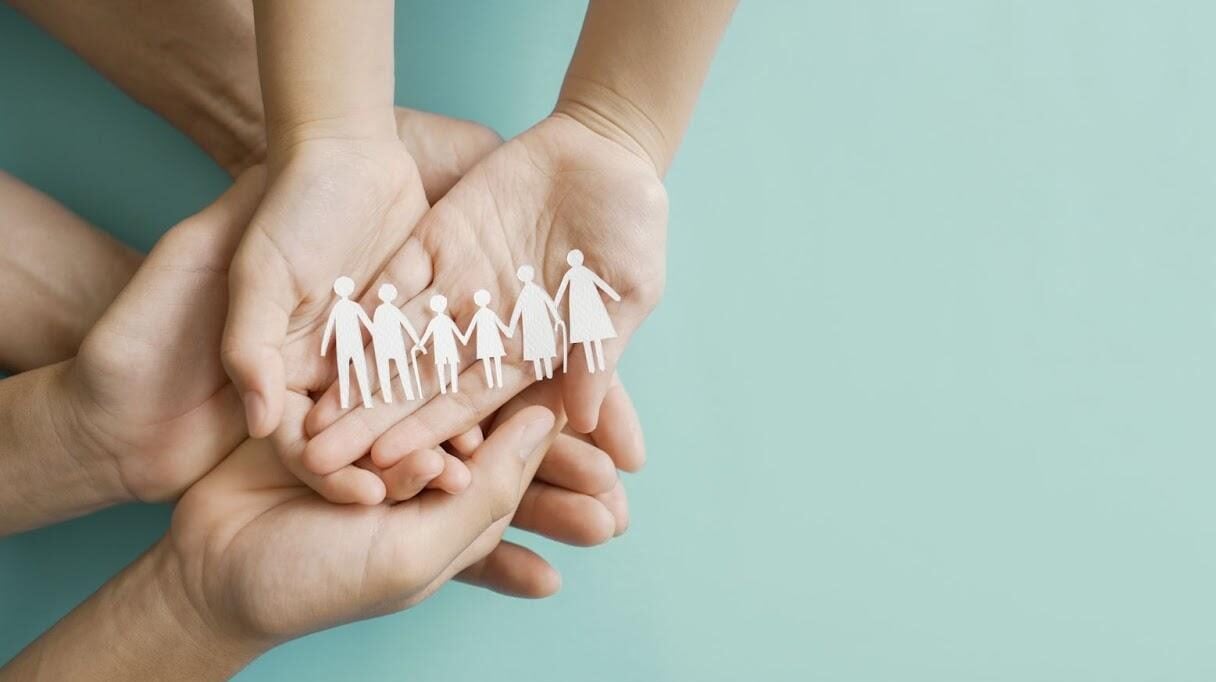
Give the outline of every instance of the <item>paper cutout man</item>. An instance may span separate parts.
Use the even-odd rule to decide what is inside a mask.
[[[616,332],[599,292],[604,291],[613,301],[621,301],[620,295],[593,271],[583,265],[584,257],[580,250],[574,249],[568,253],[567,262],[571,267],[563,277],[555,298],[559,307],[564,294],[569,287],[569,342],[582,343],[589,372],[595,374],[597,367],[601,371],[605,371],[605,361],[602,340],[616,338]]]
[[[406,348],[402,332],[407,333],[414,346],[419,345],[419,337],[407,318],[393,302],[399,293],[394,285],[387,283],[380,286],[377,293],[382,303],[374,311],[372,336],[379,381],[385,403],[393,403],[391,383],[390,363],[395,363],[399,379],[407,400],[416,399],[414,388],[410,382],[410,365],[413,364],[413,374],[418,393],[417,397],[421,397],[421,387],[416,360],[411,364]]]
[[[373,325],[360,305],[348,298],[354,291],[354,282],[350,277],[342,276],[334,280],[333,291],[341,298],[332,308],[323,333],[321,355],[326,356],[332,332],[335,339],[341,407],[345,410],[349,405],[349,369],[352,364],[365,408],[373,407],[369,390],[363,340],[359,326],[360,322],[374,335]]]
[[[523,354],[525,361],[533,361],[536,379],[553,378],[553,358],[557,355],[555,331],[560,327],[563,332],[563,349],[568,345],[565,335],[565,324],[555,303],[545,290],[533,282],[536,273],[531,266],[525,265],[518,268],[517,275],[523,286],[512,313],[509,328],[512,336],[517,324],[522,322],[523,342]],[[544,367],[544,375],[542,376],[542,362]]]
[[[434,295],[430,300],[430,308],[435,314],[428,324],[415,348],[425,352],[425,344],[428,339],[433,339],[434,357],[441,394],[446,392],[449,378],[452,392],[458,392],[459,353],[456,343],[458,339],[462,345],[467,345],[469,339],[463,335],[453,319],[446,314],[447,298],[441,295]]]
[[[487,307],[491,300],[491,295],[485,288],[475,292],[473,299],[479,307],[464,335],[466,342],[476,331],[476,358],[482,361],[488,387],[503,387],[501,360],[505,353],[501,335],[505,334],[508,338],[513,338],[513,330],[505,325],[494,311]]]

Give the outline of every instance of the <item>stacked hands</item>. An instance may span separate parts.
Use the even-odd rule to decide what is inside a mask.
[[[276,201],[278,185],[272,183],[232,262],[232,301],[224,343],[224,361],[243,396],[251,435],[269,436],[287,468],[330,501],[374,504],[400,498],[426,476],[454,485],[469,478],[458,458],[441,456],[435,447],[453,438],[459,445],[479,442],[481,421],[537,380],[539,369],[523,356],[522,339],[508,335],[506,357],[497,368],[502,388],[483,380],[471,347],[464,348],[464,387],[423,401],[399,400],[365,411],[342,406],[341,394],[350,384],[336,381],[334,358],[317,353],[328,346],[334,281],[344,277],[369,285],[357,296],[368,328],[383,302],[379,292],[396,289],[410,330],[426,328],[437,296],[445,296],[457,328],[469,329],[478,310],[477,295],[513,302],[524,289],[519,264],[535,264],[536,280],[561,283],[571,249],[579,249],[620,292],[608,309],[619,336],[601,345],[605,371],[571,371],[558,375],[554,389],[574,431],[624,441],[639,437],[632,433],[598,434],[601,408],[610,392],[608,429],[634,429],[632,416],[615,425],[612,420],[627,402],[613,370],[627,340],[657,302],[662,289],[666,201],[654,164],[565,116],[556,115],[486,155],[429,209],[415,161],[401,143],[389,142],[357,151],[323,140],[315,162],[310,149],[283,171],[286,200]],[[459,379],[433,363],[419,363],[426,367],[421,386],[460,386]],[[323,163],[330,169],[327,182],[318,181],[310,163]],[[370,375],[368,394],[383,389],[381,372]],[[377,366],[371,346],[366,360],[354,366]],[[345,250],[332,234],[348,234]],[[338,180],[331,175],[334,166],[344,169]]]
[[[234,567],[206,564],[182,567],[187,577],[236,580],[205,592],[247,597],[238,610],[260,632],[285,636],[312,629],[282,613],[268,615],[282,604],[260,605],[293,557],[309,552],[333,571],[323,582],[331,587],[371,573],[412,577],[408,594],[415,602],[452,575],[510,594],[533,597],[550,594],[560,585],[556,572],[530,550],[498,540],[507,522],[570,544],[597,545],[624,531],[628,521],[626,497],[615,470],[637,471],[644,461],[641,433],[632,403],[616,376],[607,378],[587,435],[555,423],[563,411],[559,387],[515,379],[516,396],[480,398],[488,408],[458,415],[473,421],[445,442],[424,442],[393,458],[369,458],[370,430],[359,438],[340,434],[354,424],[323,396],[313,415],[330,418],[325,439],[307,439],[303,424],[314,393],[334,382],[333,362],[317,362],[320,326],[299,337],[305,362],[288,376],[315,388],[284,391],[284,417],[270,440],[247,440],[239,394],[219,363],[231,279],[237,287],[241,243],[264,189],[265,171],[254,167],[213,204],[168,232],[86,339],[64,377],[74,411],[68,418],[82,438],[111,454],[121,486],[139,500],[159,500],[177,496],[202,475],[181,501],[173,522],[173,542],[201,545],[185,554],[227,560],[251,551],[264,555],[265,576],[233,575]],[[431,134],[460,134],[452,143],[465,151],[493,144],[493,137],[473,124],[404,111],[399,116],[434,125]],[[319,442],[346,459],[335,471],[316,473],[301,460]],[[383,233],[408,255],[411,226]],[[414,177],[419,195],[442,196],[446,183],[434,182],[423,188],[424,175]],[[401,281],[421,293],[426,283],[416,276]],[[436,547],[449,544],[464,551],[433,556]],[[489,496],[455,495],[480,484]],[[332,502],[366,505],[362,511],[333,507]],[[330,598],[336,606],[350,599],[340,590]],[[302,603],[301,613],[315,614],[318,605]],[[421,157],[418,167],[448,162]],[[239,517],[215,510],[240,506]],[[308,484],[329,502],[314,496],[302,484]],[[466,382],[468,395],[479,394]]]
[[[667,202],[662,182],[734,1],[593,0],[553,113],[506,143],[481,125],[393,106],[393,2],[301,3],[273,0],[200,6],[119,1],[107,6],[49,0],[15,3],[136,96],[193,136],[237,177],[232,187],[205,209],[168,231],[144,260],[17,182],[0,178],[0,201],[17,206],[15,248],[1,253],[0,286],[36,294],[2,301],[4,315],[33,322],[0,335],[0,361],[21,372],[0,384],[0,498],[0,533],[20,531],[127,500],[178,500],[167,536],[0,670],[0,677],[193,679],[228,676],[278,642],[336,624],[407,608],[453,578],[511,595],[540,598],[558,590],[561,577],[541,556],[501,538],[508,524],[566,543],[595,546],[625,531],[630,517],[618,471],[637,472],[646,459],[638,416],[615,371],[622,352],[663,293]],[[210,100],[190,79],[200,74],[223,80],[229,101]],[[166,46],[169,53],[148,61],[145,45]]]

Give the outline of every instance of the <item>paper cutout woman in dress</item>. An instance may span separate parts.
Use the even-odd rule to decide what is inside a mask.
[[[428,324],[415,348],[424,352],[427,339],[433,339],[434,358],[437,371],[437,377],[441,394],[446,393],[449,379],[452,392],[458,392],[459,355],[456,343],[458,339],[462,345],[467,345],[469,339],[463,335],[453,319],[446,313],[447,299],[441,295],[435,295],[430,298],[430,308],[436,314]]]
[[[323,333],[321,356],[326,355],[332,333],[335,339],[341,408],[349,407],[349,369],[352,364],[365,408],[372,408],[362,334],[359,327],[360,322],[374,335],[373,324],[360,305],[349,298],[355,287],[353,280],[345,275],[336,279],[332,289],[341,298],[332,308]]]
[[[580,250],[574,249],[568,253],[567,261],[571,268],[563,277],[556,295],[556,303],[560,306],[564,294],[569,287],[569,299],[570,343],[582,343],[589,372],[594,374],[597,369],[605,371],[605,361],[602,340],[616,338],[616,332],[600,294],[601,290],[614,301],[620,302],[621,296],[593,271],[583,265],[584,257]]]
[[[491,294],[486,290],[482,289],[475,292],[473,300],[479,307],[464,335],[466,342],[476,330],[476,357],[482,361],[488,387],[503,387],[501,360],[505,353],[500,331],[509,338],[513,338],[513,330],[505,325],[494,311],[487,307],[491,301]]]
[[[553,359],[557,354],[555,333],[557,328],[564,328],[564,323],[556,304],[546,291],[534,282],[535,273],[533,267],[525,265],[518,269],[517,277],[524,284],[516,303],[508,326],[512,335],[518,322],[522,322],[524,360],[533,362],[537,381],[543,378],[553,378]],[[542,362],[544,367],[544,375],[542,376]]]
[[[404,314],[393,302],[398,295],[398,289],[393,285],[385,282],[378,290],[378,296],[382,303],[375,309],[373,317],[373,347],[376,360],[379,380],[385,402],[391,404],[393,401],[391,383],[390,364],[395,363],[399,379],[407,400],[416,399],[414,388],[410,382],[410,363],[403,335],[403,329],[415,346],[419,344],[418,334]],[[420,398],[421,387],[415,358],[413,374]]]

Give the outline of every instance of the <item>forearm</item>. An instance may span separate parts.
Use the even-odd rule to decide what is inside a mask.
[[[210,155],[234,176],[261,158],[263,149],[262,110],[256,70],[252,10],[247,0],[157,0],[109,0],[105,2],[81,2],[77,0],[9,0],[16,7],[73,50],[133,98],[157,112],[197,142]]]
[[[0,480],[0,537],[79,515],[132,499],[123,484],[114,461],[77,439],[70,400],[68,363],[60,363],[0,380]]]
[[[300,3],[293,0],[254,0],[259,75],[261,80],[271,171],[295,145],[317,138],[396,140],[396,126],[393,107],[394,68],[393,55],[393,0],[365,0],[355,3],[316,2]]]
[[[73,357],[84,336],[134,274],[141,258],[136,252],[94,228],[55,201],[6,174],[0,173],[0,242],[6,246],[0,250],[0,289],[15,294],[0,298],[0,319],[11,321],[0,334],[0,368],[10,371],[23,371]]]
[[[570,116],[651,159],[660,175],[665,173],[682,138],[713,55],[736,5],[736,0],[591,0],[576,50],[566,75],[555,111]]]
[[[0,671],[0,680],[227,680],[261,653],[264,647],[218,634],[220,630],[200,616],[187,597],[177,562],[166,541],[161,541],[22,651]]]

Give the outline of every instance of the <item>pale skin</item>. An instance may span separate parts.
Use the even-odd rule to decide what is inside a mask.
[[[376,613],[367,601],[336,599],[331,588],[357,571],[353,554],[368,558],[369,547],[353,549],[350,563],[338,559],[335,573],[320,582],[299,584],[281,592],[257,589],[258,599],[223,615],[196,611],[199,604],[228,603],[239,590],[232,582],[203,585],[182,581],[216,546],[199,538],[226,537],[235,524],[252,524],[243,534],[256,534],[254,521],[287,504],[292,518],[314,513],[307,535],[315,551],[332,558],[333,535],[348,540],[358,534],[352,516],[320,498],[271,457],[265,443],[248,441],[229,456],[178,461],[184,444],[207,432],[204,424],[184,422],[176,442],[124,459],[98,451],[99,433],[90,429],[104,421],[113,434],[126,421],[142,434],[150,425],[121,400],[100,405],[106,416],[85,428],[86,414],[74,412],[80,402],[77,379],[89,380],[94,362],[78,358],[0,382],[0,387],[35,388],[19,397],[40,407],[26,415],[11,391],[0,392],[0,412],[10,438],[0,456],[0,487],[0,533],[25,529],[105,505],[130,500],[137,489],[148,495],[170,494],[219,461],[224,462],[182,499],[170,536],[0,671],[0,679],[116,679],[186,677],[203,679],[237,669],[260,651],[292,635]],[[235,248],[244,212],[250,211],[258,190],[256,174],[245,177],[218,203],[168,233],[85,343],[82,355],[105,352],[110,338],[125,349],[151,319],[190,325],[173,314],[212,321],[180,330],[184,338],[218,339],[220,316],[182,304],[222,300],[224,250]],[[411,580],[393,585],[397,609],[417,602],[450,576],[518,596],[543,596],[557,589],[558,575],[540,557],[516,545],[496,542],[507,519],[497,522],[446,564],[452,518],[435,517],[436,532],[422,531],[431,509],[445,508],[447,494],[437,491],[421,498],[405,541],[420,570]],[[557,488],[533,480],[505,503],[501,488],[472,495],[499,509],[515,510],[512,522],[579,545],[600,542],[618,531],[592,521],[582,500],[600,504],[592,495],[569,497]],[[282,562],[253,560],[248,547],[224,551],[225,562],[192,572],[215,576],[231,565],[230,580],[260,579],[278,587],[310,576],[281,575]],[[533,455],[533,464],[553,467],[551,478],[570,486],[586,486],[603,473],[592,472],[586,450],[562,454],[554,441],[552,466]],[[227,425],[240,441],[240,406],[227,391],[230,397],[190,410]],[[556,396],[534,393],[503,412],[500,420],[521,409],[544,421],[543,440],[548,440],[555,420],[547,410],[527,407],[528,402],[560,406]],[[115,374],[115,387],[155,388],[122,364],[123,353],[105,363]],[[469,440],[451,445],[476,475],[478,458],[495,449]],[[142,393],[159,407],[184,388],[178,371],[168,394]],[[156,346],[149,346],[147,357],[153,369],[162,363]],[[299,618],[279,605],[290,601],[308,615]],[[422,491],[423,481],[406,481],[410,498]],[[256,522],[270,536],[282,535],[276,524]],[[369,518],[382,517],[387,506],[366,507]],[[247,462],[225,479],[217,472],[234,470],[234,460]],[[38,213],[15,216],[37,223]],[[166,348],[183,348],[177,339],[169,339]],[[265,550],[272,539],[249,544]],[[606,455],[608,478],[616,479]],[[232,486],[205,482],[226,479]],[[478,524],[490,517],[477,511]]]
[[[39,654],[32,656],[22,656],[22,661],[26,663],[33,658],[34,660],[51,658],[49,656],[43,655],[47,650],[44,645],[48,642],[53,643],[57,641],[72,642],[78,641],[72,635],[71,629],[66,630],[58,630],[56,635],[52,635],[48,641],[41,642],[37,648],[35,648],[35,654]],[[221,636],[216,642],[223,642],[223,644],[215,644],[223,650],[231,645],[233,652],[243,649],[240,643],[233,642],[231,639],[225,636]],[[164,627],[152,627],[147,638],[137,638],[137,641],[143,642],[150,641],[154,634],[164,635],[165,630]],[[172,670],[176,672],[186,671],[190,670],[187,661],[180,661],[180,665],[175,665]],[[133,570],[135,571],[135,575],[124,574],[124,576],[133,577],[137,579],[141,570],[142,561],[141,564],[137,564]],[[66,677],[70,678],[80,676],[74,674],[68,670],[62,673],[62,675],[50,675],[53,677]],[[117,670],[121,670],[129,676],[130,670],[139,670],[139,667],[122,667],[122,669],[115,669]],[[130,657],[144,661],[150,660],[151,656],[141,655],[136,655]],[[599,418],[604,419],[603,414],[605,409],[607,410],[608,403],[607,399],[604,403],[604,407],[599,412]],[[90,608],[86,607],[83,612],[86,617],[85,622],[88,622],[88,617],[90,613]],[[258,470],[270,470],[275,468],[269,465],[264,467],[259,465]],[[101,609],[93,609],[96,611],[101,611],[102,618],[106,618],[105,614],[107,610],[105,607]],[[426,178],[426,174],[421,168],[417,168],[418,172],[423,178],[423,182]],[[126,585],[140,585],[140,580],[136,580],[133,582],[126,582]],[[104,664],[99,667],[92,667],[93,671],[102,670],[106,670]],[[147,590],[137,590],[130,593],[141,594],[147,594]],[[100,647],[89,647],[92,648],[107,648],[107,644],[102,642]],[[173,603],[173,599],[165,598],[163,603]],[[116,601],[112,601],[110,605],[121,603],[120,598]],[[247,652],[236,656],[237,659],[241,659],[241,655],[251,655]],[[618,389],[611,389],[615,391],[618,391],[619,395],[624,395],[623,392]],[[215,661],[214,659],[210,659],[207,663],[214,665]],[[95,632],[94,627],[88,627],[87,631]],[[72,622],[79,625],[79,621],[73,617]],[[119,622],[128,622],[128,619],[123,619],[115,621]],[[156,673],[150,671],[150,676],[157,677]],[[180,614],[174,614],[174,618],[176,619],[180,618]],[[157,611],[153,608],[149,608],[145,611]],[[231,459],[234,461],[238,460],[238,457],[234,456]],[[479,438],[479,436],[468,436],[468,438]],[[128,598],[125,593],[122,595],[123,599]],[[112,611],[108,611],[113,615],[119,615]],[[96,666],[96,660],[95,658],[91,660]],[[519,508],[522,512],[526,505]],[[204,639],[198,639],[198,642],[204,642]],[[136,664],[131,664],[129,660],[127,665],[138,665]],[[581,443],[581,441],[575,441],[575,443]],[[126,579],[120,579],[120,582],[124,581]],[[106,590],[112,587],[107,586]],[[61,635],[65,639],[60,639]],[[60,658],[60,656],[55,656],[55,658]],[[164,677],[163,673],[159,676]],[[72,659],[63,659],[67,661]],[[155,564],[154,560],[150,561]],[[429,192],[427,192],[427,196],[429,196]],[[175,610],[170,608],[170,611]],[[613,394],[610,392],[609,396]],[[102,605],[106,604],[104,601]],[[237,452],[241,452],[239,449]]]
[[[3,218],[0,222],[4,248],[0,250],[0,291],[6,292],[4,320],[21,320],[22,324],[8,324],[0,338],[0,369],[16,372],[49,364],[73,355],[80,340],[126,283],[140,261],[139,254],[98,230],[50,198],[0,171],[0,195],[3,199]],[[64,243],[73,244],[71,249],[61,248]]]
[[[241,393],[251,436],[264,437],[301,418],[313,405],[308,393],[329,384],[319,358],[306,352],[323,330],[330,300],[328,289],[339,276],[348,276],[364,288],[404,244],[409,231],[428,206],[415,160],[398,138],[393,108],[393,0],[373,0],[357,3],[298,3],[291,0],[255,0],[254,5],[258,61],[267,137],[268,187],[232,262],[230,301],[222,351],[226,369]]]
[[[224,680],[277,643],[345,622],[406,609],[425,599],[451,578],[488,558],[495,547],[509,547],[524,560],[540,559],[520,547],[498,543],[555,429],[553,414],[543,406],[526,407],[498,425],[468,459],[474,481],[459,495],[429,494],[392,506],[343,507],[324,501],[281,466],[265,441],[247,441],[187,492],[175,510],[171,529],[164,538],[0,670],[2,680],[101,680],[160,679]],[[529,587],[543,594],[556,585],[539,583]]]
[[[6,436],[0,443],[0,534],[25,530],[123,501],[172,499],[209,469],[244,437],[239,403],[216,359],[223,313],[224,265],[258,193],[256,173],[244,179],[217,203],[170,231],[149,258],[149,268],[117,277],[131,283],[83,341],[67,329],[56,345],[80,351],[78,356],[0,381],[0,416]],[[624,499],[608,454],[563,434],[552,448],[553,454],[527,495],[528,510],[516,520],[535,531],[574,543],[597,542],[625,527]],[[425,486],[456,492],[469,480],[464,465],[448,453],[428,449],[400,468],[377,472],[393,499],[409,498]],[[100,239],[84,239],[72,250],[104,274],[123,269],[128,258],[112,262],[112,246]],[[37,226],[42,217],[56,218],[63,209],[6,214],[17,219],[0,227],[0,233],[15,224]],[[25,305],[19,296],[0,299],[0,316]],[[133,363],[127,350],[136,342],[144,344],[139,362]],[[460,444],[468,451],[478,441],[465,438]],[[574,509],[574,517],[563,518],[562,508]],[[0,202],[13,195],[0,189]],[[83,314],[98,316],[86,307]]]
[[[32,3],[19,1],[18,5],[52,33],[62,39],[136,97],[186,130],[215,158],[234,173],[270,148],[272,161],[276,158],[299,163],[283,163],[284,173],[298,167],[302,186],[324,173],[326,192],[313,206],[274,197],[282,193],[269,193],[257,215],[272,217],[271,223],[295,225],[306,231],[315,227],[312,238],[332,245],[326,226],[341,223],[340,232],[349,235],[351,224],[361,229],[378,254],[382,245],[391,245],[399,235],[375,234],[387,224],[399,226],[411,224],[409,217],[428,201],[435,202],[443,195],[432,187],[451,188],[461,174],[496,146],[496,137],[487,129],[418,112],[396,111],[396,127],[406,150],[404,155],[370,141],[372,128],[382,131],[386,126],[378,125],[347,134],[332,127],[304,125],[287,129],[300,134],[272,135],[272,140],[286,140],[293,153],[276,156],[262,131],[263,111],[271,111],[270,122],[287,120],[275,114],[273,88],[267,88],[268,99],[264,108],[254,73],[257,61],[249,6],[236,0],[216,0],[215,12],[199,12],[193,4],[174,1],[150,5],[122,0],[107,5],[105,13],[92,10],[87,5],[60,0]],[[623,13],[596,5],[592,8],[554,119],[569,113],[592,135],[587,158],[596,158],[597,141],[610,141],[609,149],[622,150],[621,144],[635,150],[628,137],[605,123],[620,120],[622,130],[631,130],[629,116],[617,115],[618,103],[607,93],[581,94],[586,88],[577,84],[582,64],[596,65],[596,72],[623,82],[639,68],[634,63],[617,75],[615,67],[599,68],[616,49],[612,40],[628,40],[630,53],[644,60],[643,54],[653,53],[665,69],[683,69],[680,74],[653,74],[620,91],[639,101],[659,101],[669,108],[675,118],[663,118],[681,131],[719,33],[729,14],[729,6],[672,2],[653,9],[622,2]],[[333,383],[332,373],[315,353],[327,312],[328,284],[335,273],[348,268],[327,266],[325,276],[299,277],[307,281],[309,305],[292,312],[281,348],[288,388],[282,395],[283,404],[309,410],[308,392],[320,390]],[[416,300],[440,277],[436,273],[440,267],[448,278],[453,259],[436,259],[435,255],[466,247],[466,238],[477,236],[458,226],[446,236],[436,229],[428,230],[426,241],[411,240],[397,250],[388,268],[381,273],[382,281],[397,283],[405,296]],[[628,197],[643,197],[643,204],[666,204],[653,170],[648,175],[652,180],[617,182],[620,192],[610,188],[609,193],[628,199],[621,205],[630,209],[624,214],[648,214],[634,210],[641,205]],[[654,19],[677,25],[669,35],[680,37],[678,54],[669,54],[654,30],[627,31],[627,23],[615,14],[630,15],[629,21],[648,22]],[[624,284],[645,279],[646,286],[635,287],[635,293],[650,292],[644,299],[656,300],[662,277],[645,276],[646,268],[639,268],[635,277],[621,278],[597,265],[598,271],[623,290],[627,302],[632,299]],[[276,267],[260,268],[256,258],[244,258],[245,281],[259,282],[267,278],[286,283],[286,274]],[[450,402],[445,409],[439,404],[424,417],[428,430],[434,425],[436,434],[425,438],[432,445],[453,419]],[[497,391],[499,403],[529,381],[527,374],[521,384],[515,363],[508,359],[503,368],[504,390]],[[606,372],[597,378],[590,402],[595,403],[605,386],[610,386],[608,396],[617,395],[615,372]],[[573,408],[570,416],[582,432],[587,432],[599,411]],[[316,432],[336,418],[324,405],[309,418],[310,432]],[[530,187],[531,177],[526,175],[528,182],[519,184],[526,197],[547,196],[540,203],[557,200],[556,194],[537,191],[542,185]],[[371,37],[351,39],[368,49],[391,49],[391,41]],[[373,201],[379,208],[369,209],[367,199],[383,187],[404,188],[391,193],[391,199]],[[477,409],[460,419],[467,424],[489,412],[481,397],[474,401]],[[425,201],[416,203],[409,180],[421,175]],[[336,165],[357,156],[342,177],[349,181],[332,183]],[[502,157],[510,162],[501,172],[516,173],[510,165],[523,162],[518,147],[513,154]],[[634,442],[633,450],[641,452],[640,432],[631,427],[632,433],[617,442]],[[301,50],[303,60],[320,57],[325,50],[313,49],[312,43]],[[267,68],[288,65],[290,73],[299,62],[285,58],[274,60]],[[295,22],[301,17],[290,17],[284,33],[305,34]],[[448,136],[438,136],[411,133],[455,127]],[[556,268],[546,265],[541,273],[548,282],[556,280]],[[416,320],[427,319],[421,306],[406,309]],[[470,283],[462,288],[461,307],[470,290],[489,282]],[[495,290],[496,300],[511,300],[515,292]],[[651,78],[673,80],[676,87],[656,86]],[[429,153],[431,159],[443,158],[441,163],[422,164],[416,160]],[[333,121],[351,123],[368,117],[334,117]],[[148,38],[131,40],[132,30],[145,32]],[[606,202],[601,212],[613,213],[617,208]],[[462,307],[456,319],[464,322],[468,307]],[[144,63],[143,69],[121,68],[130,63]],[[375,215],[370,219],[351,218],[370,211]],[[511,222],[528,222],[527,211]],[[500,199],[495,200],[505,207],[517,202]],[[274,40],[263,31],[258,31],[259,39]],[[374,21],[375,27],[389,26],[389,21]],[[537,134],[515,140],[542,139]],[[558,233],[546,230],[534,231],[537,235]],[[591,116],[591,112],[606,111],[603,117]],[[272,359],[264,366],[275,367],[280,365]],[[336,433],[328,439],[330,447],[338,437]],[[612,362],[613,348],[607,348],[608,359]],[[248,362],[262,367],[256,356]],[[382,94],[386,89],[378,85],[373,90]],[[410,158],[417,163],[400,162],[400,158]],[[626,174],[598,174],[606,178]],[[374,293],[375,279],[372,283],[366,290]],[[490,269],[500,269],[496,258]],[[430,413],[437,412],[444,419],[438,420]],[[569,380],[562,387],[570,394]],[[391,422],[395,423],[405,415],[398,414]],[[241,291],[262,289],[242,286]],[[475,206],[469,200],[457,205]],[[565,208],[575,219],[573,207]],[[613,347],[623,344],[624,338],[617,340]],[[371,3],[365,11],[377,11]],[[284,285],[270,290],[292,289]],[[206,44],[206,49],[187,49]],[[502,267],[515,267],[503,260]],[[336,385],[332,400],[337,404]],[[590,433],[603,436],[597,428]],[[497,172],[482,177],[493,179]],[[649,231],[661,235],[662,229]],[[303,163],[323,160],[327,163]]]
[[[558,377],[571,427],[583,433],[596,429],[601,401],[613,380],[615,366],[628,340],[658,301],[663,289],[667,203],[662,181],[684,131],[715,47],[733,12],[734,1],[668,0],[597,0],[592,3],[555,110],[550,116],[480,160],[419,222],[400,254],[390,261],[382,277],[391,278],[421,267],[430,271],[428,281],[403,308],[408,316],[418,315],[431,293],[446,291],[458,307],[468,298],[458,294],[486,287],[497,300],[515,300],[512,275],[519,264],[534,264],[537,283],[547,288],[560,281],[570,249],[581,249],[589,266],[618,291],[621,299],[608,308],[619,337],[603,343],[606,372],[571,371]],[[504,390],[473,385],[458,398],[439,396],[426,403],[400,404],[355,415],[341,409],[332,386],[308,416],[305,427],[313,437],[303,454],[304,465],[314,472],[331,472],[348,465],[353,453],[371,452],[372,461],[384,465],[417,448],[465,430],[509,396],[537,379],[516,349],[503,364]],[[452,311],[459,322],[473,312],[462,306]]]
[[[150,4],[125,0],[100,5],[53,0],[32,3],[19,0],[13,3],[139,100],[194,137],[204,150],[235,175],[262,157],[266,148],[251,6],[240,0],[213,0],[205,6],[178,0]],[[467,169],[499,145],[498,137],[484,126],[399,107],[395,112],[397,136],[416,163],[427,201],[438,201]],[[589,452],[612,458],[594,461],[636,472],[646,458],[640,425],[627,393],[616,379],[602,410],[604,425],[587,436],[562,435],[553,448],[560,453]],[[623,492],[609,468],[597,464],[580,470],[601,472],[600,481],[614,490],[605,508],[622,511]],[[581,467],[564,465],[550,481],[547,464],[537,476],[556,491]],[[59,310],[93,299],[96,284],[61,298]],[[53,360],[65,360],[78,344],[85,328],[74,322],[77,330]],[[320,488],[337,499],[360,499],[368,490]],[[326,386],[334,379],[332,364],[323,363],[314,381]],[[319,480],[298,469],[298,458],[287,457],[285,463],[310,483]],[[420,460],[419,469],[444,465],[432,457]],[[475,429],[458,437],[461,442],[474,442],[480,437]],[[135,268],[129,258],[115,292]],[[101,306],[81,316],[91,320],[101,316]],[[311,360],[317,358],[315,346],[300,349]],[[158,484],[157,489],[178,490],[180,483]],[[386,482],[390,498],[397,485]],[[317,329],[312,341],[319,344],[321,329]],[[566,461],[551,454],[546,462]],[[56,344],[41,343],[42,353]],[[106,439],[122,441],[120,432]],[[587,518],[603,519],[598,511]],[[373,498],[377,486],[368,483]],[[317,368],[302,361],[300,367]]]

